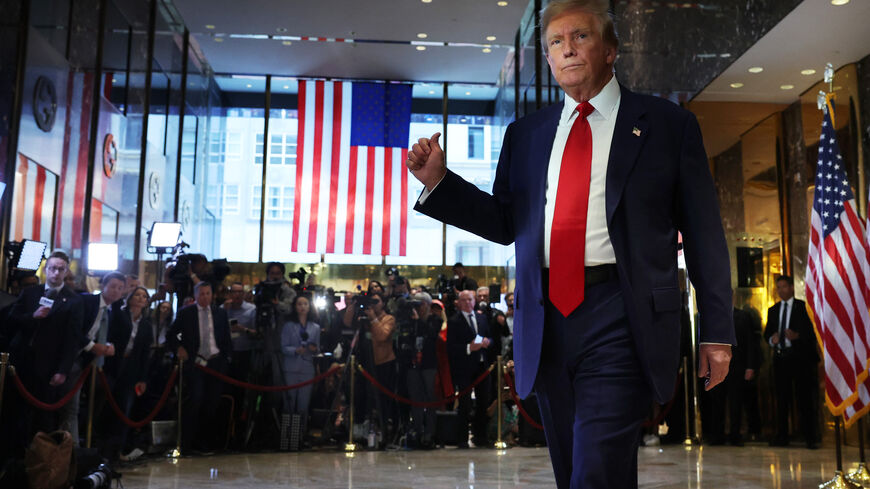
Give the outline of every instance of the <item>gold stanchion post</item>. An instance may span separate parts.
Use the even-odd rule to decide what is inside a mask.
[[[502,440],[503,408],[502,396],[503,394],[503,373],[504,371],[503,358],[500,354],[497,358],[496,378],[497,376],[497,402],[496,411],[498,419],[497,420],[497,440],[494,447],[499,450],[503,450],[507,449],[507,444]]]
[[[176,428],[177,440],[176,448],[167,454],[169,458],[180,458],[182,455],[182,410],[183,398],[182,394],[183,384],[183,362],[179,357],[178,364],[178,371],[177,382],[178,392],[177,413],[178,411]]]
[[[689,378],[688,361],[686,356],[683,356],[682,361],[682,368],[684,392],[685,437],[683,444],[687,447],[691,447],[693,443],[691,435],[690,410],[689,391]]]
[[[98,368],[94,362],[92,365],[89,391],[88,408],[87,428],[86,435],[86,448],[91,448],[92,444],[93,420],[95,397],[95,391]]]
[[[356,368],[355,355],[350,355],[350,373],[349,377],[350,399],[348,407],[348,441],[343,449],[350,454],[351,454],[357,450],[357,446],[353,442],[354,415],[355,395],[355,370]]]
[[[859,440],[859,466],[845,477],[854,484],[866,488],[870,488],[870,473],[867,468],[865,454],[865,428],[863,418],[859,418],[857,427]],[[2,377],[0,377],[0,385],[2,385]]]
[[[5,382],[6,370],[9,363],[9,354],[3,351],[0,355],[0,413],[2,413],[2,408],[3,394],[5,386]]]

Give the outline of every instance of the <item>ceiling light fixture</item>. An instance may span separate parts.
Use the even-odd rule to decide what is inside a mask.
[[[288,46],[292,45],[292,41],[286,40],[281,42],[283,43],[282,44],[286,46]]]
[[[498,1],[497,4],[498,6],[503,7],[508,5],[508,2],[504,0],[500,0],[502,1]]]
[[[831,0],[831,4],[835,6],[840,6],[848,4],[850,0]]]
[[[782,90],[790,90],[794,88],[794,85],[788,84],[783,84],[785,85],[781,85],[780,88]]]
[[[246,84],[247,89],[248,88],[252,88],[252,84]]]
[[[730,87],[735,88],[740,88],[744,86],[744,84],[739,82],[735,82],[730,84]]]
[[[809,76],[810,75],[814,75],[816,72],[816,70],[814,69],[805,69],[800,72],[803,75]]]
[[[424,3],[430,3],[433,1],[431,0],[421,0],[423,4]]]
[[[221,37],[215,37],[214,40],[214,42],[223,42],[224,39]]]
[[[283,88],[285,89],[289,89],[289,85],[284,85]]]
[[[215,29],[215,25],[209,24],[205,25],[205,28],[208,29],[212,30]]]
[[[425,39],[429,36],[425,33],[419,33],[418,32],[417,37],[421,39]]]
[[[729,53],[723,53],[719,56],[722,58],[728,58],[732,55]]]
[[[484,53],[490,53],[492,51],[491,48],[490,48],[486,47],[488,48],[483,48],[482,51]]]
[[[471,94],[471,92],[470,91],[466,91],[465,94],[466,96],[470,96]]]
[[[763,72],[763,67],[757,66],[756,67],[752,67],[748,69],[748,72],[755,74]]]
[[[486,38],[487,41],[495,41],[497,39],[496,36],[492,35],[488,36]]]
[[[426,46],[416,46],[416,48],[418,51],[422,51],[426,50]]]
[[[434,90],[430,90],[429,93],[431,95],[435,94],[435,91]]]

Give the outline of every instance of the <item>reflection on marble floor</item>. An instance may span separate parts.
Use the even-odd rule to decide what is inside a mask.
[[[500,455],[494,450],[475,449],[459,450],[449,448],[432,451],[362,452],[351,458],[340,452],[328,452],[241,454],[185,458],[179,460],[153,459],[141,465],[123,470],[122,484],[126,489],[159,488],[315,488],[505,488],[510,487],[547,488],[555,487],[546,448],[513,448]],[[639,457],[639,480],[641,488],[773,488],[817,488],[819,483],[832,478],[835,466],[834,449],[829,447],[813,451],[802,448],[774,448],[759,445],[742,447],[697,447],[688,449],[678,446],[640,448]],[[848,473],[857,460],[857,449],[847,448],[844,452],[844,464]]]

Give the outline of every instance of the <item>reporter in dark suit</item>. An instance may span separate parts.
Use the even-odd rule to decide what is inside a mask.
[[[457,301],[457,312],[448,320],[447,331],[447,346],[451,375],[456,391],[461,391],[466,388],[489,367],[495,357],[490,352],[494,346],[489,327],[485,316],[474,310],[474,291],[462,290]],[[472,424],[473,443],[478,446],[487,446],[487,424],[486,409],[489,405],[491,387],[489,376],[473,389],[476,401],[475,415]],[[460,398],[458,407],[459,447],[467,449],[468,419],[471,408],[471,392]]]
[[[55,402],[68,391],[63,387],[67,381],[75,382],[78,377],[73,378],[72,365],[78,352],[77,341],[82,322],[82,301],[73,291],[64,286],[63,280],[69,268],[69,257],[61,251],[54,251],[45,263],[46,285],[35,285],[23,290],[9,312],[8,320],[13,329],[10,344],[11,361],[26,388],[42,402]],[[61,420],[58,412],[48,412],[32,408],[16,395],[9,397],[10,401],[4,404],[4,425],[14,451],[23,448],[37,431],[50,432],[60,428]]]
[[[677,257],[678,232],[682,234],[688,269],[696,288],[701,318],[699,375],[708,375],[711,388],[726,378],[734,338],[729,257],[712,179],[697,120],[691,113],[664,99],[637,94],[619,85],[612,73],[619,43],[606,0],[550,0],[541,15],[542,41],[551,72],[565,93],[564,101],[511,123],[506,130],[491,196],[447,169],[437,134],[413,144],[406,165],[426,187],[415,208],[420,212],[501,244],[516,244],[514,353],[518,394],[525,396],[536,390],[557,485],[561,488],[636,488],[637,449],[641,424],[650,401],[667,402],[673,394],[679,359],[680,309]],[[609,416],[598,415],[606,406]]]
[[[227,316],[224,310],[212,304],[213,293],[211,283],[203,281],[196,284],[194,288],[195,303],[179,311],[167,337],[167,342],[183,362],[184,390],[186,401],[183,407],[182,450],[196,449],[210,450],[216,447],[215,415],[222,388],[221,381],[195,368],[195,363],[206,366],[221,373],[227,372],[232,352],[232,344]],[[191,446],[194,439],[199,441],[200,446]]]
[[[817,409],[818,369],[819,356],[816,337],[813,325],[808,315],[805,302],[794,298],[794,285],[792,277],[784,275],[776,279],[777,291],[781,300],[769,309],[764,334],[765,339],[773,349],[773,370],[777,404],[777,433],[771,444],[775,446],[787,446],[789,442],[788,417],[792,403],[796,403],[807,448],[818,448],[817,431],[818,416]]]

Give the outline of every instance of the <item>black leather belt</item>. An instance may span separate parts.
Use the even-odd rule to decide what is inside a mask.
[[[618,277],[618,272],[615,264],[602,264],[604,265],[590,266],[585,267],[584,274],[584,279],[585,287],[588,287],[609,281]],[[543,268],[543,282],[545,289],[549,284],[549,268]]]

